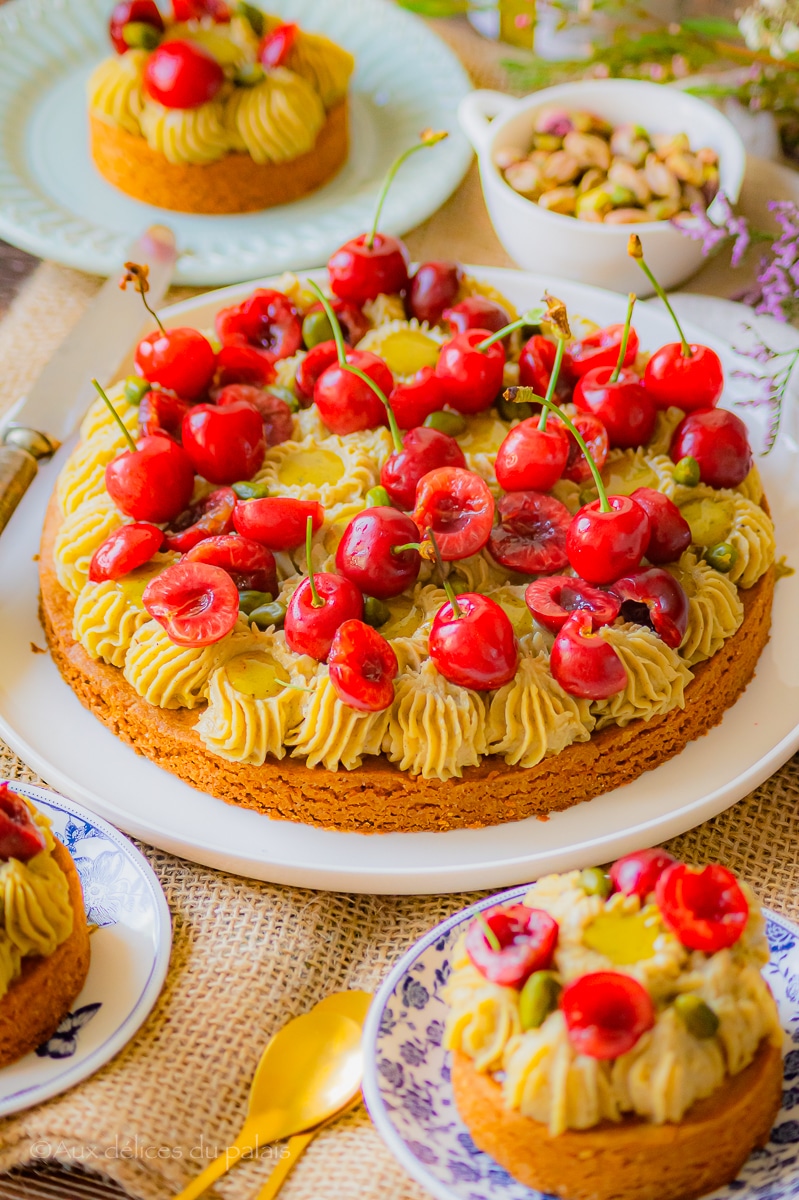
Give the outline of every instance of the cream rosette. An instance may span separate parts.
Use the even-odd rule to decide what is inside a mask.
[[[291,757],[305,757],[308,766],[322,765],[331,771],[341,766],[350,771],[361,765],[365,756],[379,755],[390,716],[390,709],[372,713],[357,711],[340,700],[332,683],[326,665],[320,664],[317,674],[311,682],[311,692],[303,698],[301,723],[287,741],[294,747]]]
[[[340,504],[356,502],[378,482],[379,470],[372,452],[373,441],[350,434],[346,439],[335,435],[329,435],[320,442],[311,435],[300,441],[286,441],[268,449],[256,479],[266,485],[272,494],[281,495],[303,500],[317,500],[327,509]]]
[[[727,542],[736,552],[734,562],[727,578],[743,590],[752,587],[774,562],[776,551],[773,522],[763,508],[739,491],[730,489],[717,489],[701,484],[694,488],[681,490],[675,499],[691,528],[693,545],[703,548]]]
[[[125,520],[106,492],[86,500],[64,518],[54,539],[53,556],[56,575],[59,583],[73,597],[77,597],[87,581],[90,562],[95,552],[108,536],[122,525]]]
[[[140,116],[140,130],[151,149],[161,154],[172,164],[206,164],[217,161],[229,152],[231,140],[226,123],[224,92],[208,103],[189,109],[167,108],[151,98],[145,99]]]
[[[123,673],[126,680],[142,698],[157,707],[170,710],[182,708],[192,709],[203,703],[209,679],[213,671],[229,658],[249,648],[258,640],[241,616],[232,634],[218,642],[206,646],[188,647],[178,645],[171,640],[162,626],[154,619],[148,620],[136,630],[126,654]]]
[[[678,563],[667,568],[683,587],[688,598],[689,612],[687,629],[679,649],[682,657],[691,665],[712,657],[727,638],[733,636],[743,621],[744,609],[735,584],[697,556],[695,550],[689,549],[683,553]]]
[[[264,80],[251,87],[235,87],[228,97],[222,115],[222,131],[229,149],[248,153],[256,163],[279,163],[291,161],[311,151],[326,120],[325,109],[319,96],[308,82],[293,71],[278,66],[269,70]]]
[[[623,691],[607,699],[592,702],[591,710],[595,717],[597,730],[612,724],[625,726],[637,718],[647,720],[667,712],[676,707],[685,708],[685,688],[694,676],[687,665],[653,630],[637,624],[624,622],[616,625],[602,627],[598,634],[616,651],[627,673],[627,684]]]
[[[129,133],[137,135],[141,132],[140,121],[144,104],[143,85],[144,71],[149,55],[145,50],[131,49],[121,56],[115,55],[99,64],[91,75],[88,85],[88,100],[91,113],[99,119],[120,127]]]
[[[464,768],[478,764],[487,747],[485,702],[479,693],[452,684],[441,675],[431,659],[426,659],[418,670],[407,672],[397,679],[394,705],[390,711],[390,720],[384,748],[390,760],[412,775],[445,780],[461,776]]]
[[[515,678],[492,695],[489,708],[487,733],[489,753],[503,756],[507,764],[530,768],[547,756],[559,753],[574,742],[588,740],[594,723],[587,701],[577,699],[564,691],[550,674],[548,657],[544,654],[522,656]]]

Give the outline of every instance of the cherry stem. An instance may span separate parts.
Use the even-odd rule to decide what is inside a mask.
[[[122,419],[107,395],[97,380],[92,378],[92,383],[95,388],[105,403],[115,420],[123,434],[130,450],[135,453],[137,446],[130,432],[125,425]]]
[[[132,283],[136,291],[140,294],[144,307],[156,323],[162,334],[166,334],[166,330],[158,315],[148,302],[146,294],[149,287],[148,278],[149,267],[128,261],[125,265],[125,273],[119,286],[124,290],[128,283]]]
[[[547,310],[543,305],[527,311],[520,317],[482,341],[475,346],[476,350],[483,353],[495,343],[503,339],[516,330],[526,325],[539,325],[544,318]]]
[[[463,616],[463,612],[458,603],[456,595],[449,580],[446,576],[444,566],[433,530],[428,527],[426,534],[433,549],[436,564],[441,574],[442,581],[442,585],[452,610],[453,615],[457,620]]]
[[[670,303],[665,291],[656,279],[643,257],[643,251],[640,239],[637,235],[631,234],[628,245],[628,254],[634,258],[652,285],[656,293],[664,304],[675,325],[682,345],[682,357],[692,358],[693,354],[677,317]]]
[[[585,441],[574,424],[564,411],[547,398],[537,396],[532,388],[519,387],[512,389],[512,394],[505,393],[504,398],[511,402],[541,403],[544,407],[555,413],[564,424],[574,438],[585,457],[597,489],[600,502],[601,511],[606,512],[612,511],[600,473],[595,461]]]
[[[481,928],[487,942],[493,951],[499,953],[502,947],[500,942],[484,914],[481,912],[477,914],[477,921]]]
[[[636,294],[631,292],[628,297],[628,305],[618,358],[614,369],[608,381],[610,383],[617,383],[624,364],[629,339],[633,309],[636,301]]]
[[[391,546],[391,553],[397,555],[405,551],[412,550],[421,551],[422,547],[422,543],[418,542],[409,542],[409,543]]]
[[[319,609],[324,606],[325,600],[320,596],[316,586],[314,573],[312,563],[313,519],[309,514],[306,524],[306,562],[312,597],[312,607]]]
[[[428,129],[423,131],[420,137],[420,141],[402,152],[391,165],[386,175],[379,195],[373,223],[365,243],[368,249],[372,248],[378,228],[383,207],[389,190],[398,171],[407,160],[418,151],[435,145],[448,137],[448,131],[433,131]]]
[[[547,405],[552,405],[554,401],[554,395],[560,372],[565,349],[565,338],[558,336],[556,351],[556,355],[548,386],[544,405],[539,422],[539,430],[543,431],[546,429],[547,421],[550,409]]]
[[[339,367],[362,380],[373,392],[385,407],[394,448],[398,454],[403,451],[403,440],[390,402],[378,385],[364,372],[346,361],[346,348],[340,324],[329,301],[315,282],[308,278],[307,283],[317,296],[332,328],[336,348]]]

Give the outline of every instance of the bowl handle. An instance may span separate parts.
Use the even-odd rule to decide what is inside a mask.
[[[458,116],[461,127],[477,152],[481,153],[487,148],[492,130],[491,120],[516,105],[516,100],[508,95],[494,90],[482,89],[467,94],[460,103]]]

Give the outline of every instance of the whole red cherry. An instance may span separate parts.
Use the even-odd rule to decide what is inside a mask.
[[[449,325],[452,333],[464,333],[473,329],[487,330],[493,333],[504,329],[511,321],[509,314],[501,305],[483,296],[477,294],[466,298],[442,312],[443,320]]]
[[[532,490],[508,493],[498,501],[499,524],[491,528],[488,547],[492,557],[508,569],[528,574],[547,574],[561,571],[567,566],[566,543],[567,533],[572,519],[569,510],[553,496]]]
[[[473,329],[461,334],[457,334],[442,346],[434,372],[444,384],[447,403],[459,412],[466,414],[478,413],[490,407],[502,387],[505,358],[504,350],[499,342],[495,342],[482,351],[478,347],[492,335],[490,331],[482,329]]]
[[[649,521],[645,511],[628,496],[608,496],[610,511],[603,511],[599,499],[582,507],[572,519],[566,538],[566,550],[569,562],[578,575],[594,584],[610,584],[638,565],[646,552],[650,535]]]
[[[684,589],[675,577],[662,566],[637,567],[615,581],[609,590],[621,600],[621,613],[624,619],[651,627],[670,648],[676,649],[681,645],[687,629],[689,610],[689,601]]]
[[[344,340],[347,344],[354,346],[364,337],[370,328],[369,322],[360,307],[343,300],[338,297],[333,297],[327,300],[339,323]],[[306,312],[305,317],[324,312],[323,305],[319,302],[311,306]],[[314,341],[309,349],[321,343]],[[330,328],[328,320],[326,328]]]
[[[175,395],[152,388],[143,396],[139,406],[139,430],[141,436],[158,433],[164,433],[179,440],[183,419],[189,408],[188,404]]]
[[[657,418],[657,407],[635,373],[629,369],[623,369],[614,381],[615,368],[601,367],[590,370],[578,380],[573,396],[573,402],[580,411],[594,413],[607,428],[610,446],[622,449],[633,448],[647,443],[653,435]]]
[[[257,541],[275,551],[292,550],[302,545],[306,538],[307,520],[311,517],[313,533],[321,528],[324,518],[324,509],[320,503],[284,497],[265,497],[245,501],[237,504],[233,513],[234,526],[239,534]]]
[[[536,579],[526,587],[525,600],[531,613],[538,623],[555,634],[559,631],[574,611],[584,611],[590,615],[593,631],[616,620],[621,608],[621,601],[609,592],[594,587],[578,577],[559,575]]]
[[[163,42],[151,53],[146,65],[144,75],[144,91],[153,99],[165,107],[173,109],[191,109],[210,102],[217,94],[225,82],[224,72],[218,61],[200,45],[186,40],[176,39]]]
[[[577,697],[594,700],[606,699],[624,690],[627,685],[627,672],[616,650],[594,630],[591,614],[584,610],[575,610],[566,620],[556,637],[550,654],[550,668],[554,678],[566,692]]]
[[[433,621],[429,637],[429,653],[439,672],[453,684],[479,691],[487,691],[502,687],[514,677],[518,664],[518,652],[513,627],[508,616],[500,606],[488,597],[475,593],[463,593],[457,597],[457,611],[449,601],[439,609]]]
[[[216,366],[214,351],[206,338],[197,330],[182,327],[168,329],[164,332],[158,331],[148,335],[139,342],[135,355],[135,366],[138,373],[151,384],[175,393],[187,401],[193,401],[205,393],[212,381]]]
[[[362,592],[382,600],[398,595],[414,584],[418,576],[421,564],[421,557],[417,549],[396,549],[419,540],[418,528],[409,516],[392,507],[374,506],[354,516],[345,530],[336,552],[336,566],[339,572],[353,582]]]
[[[691,455],[699,464],[701,482],[716,488],[735,488],[745,479],[752,467],[753,457],[745,423],[737,416],[724,408],[690,412],[675,429],[670,449],[671,458],[674,462]]]
[[[252,405],[259,413],[263,422],[265,442],[268,447],[275,446],[291,438],[293,433],[293,414],[288,402],[268,389],[244,384],[232,384],[221,389],[216,395],[215,402],[217,406],[223,408],[233,403],[243,400]]]
[[[466,460],[460,447],[455,439],[436,429],[420,426],[410,430],[403,440],[403,449],[392,453],[382,467],[380,480],[393,503],[404,509],[412,509],[416,501],[417,486],[422,477],[441,467],[466,467]]]
[[[656,1016],[652,999],[644,986],[630,975],[607,971],[582,975],[564,987],[560,1002],[569,1038],[577,1054],[603,1060],[615,1059],[632,1050],[643,1034],[654,1026]]]
[[[519,381],[522,386],[530,387],[540,396],[546,396],[555,364],[557,345],[543,335],[534,334],[527,341],[522,349],[519,361]],[[569,373],[565,355],[554,394],[561,402],[570,396],[573,386],[573,380]]]
[[[221,407],[205,404],[195,405],[185,416],[182,427],[182,442],[196,472],[211,483],[226,485],[251,478],[262,465],[266,446],[263,423],[259,412],[247,401],[239,400]]]
[[[214,490],[178,515],[166,530],[164,536],[167,549],[181,553],[185,553],[205,538],[231,533],[233,526],[233,514],[237,501],[236,493],[230,487],[222,487]]]
[[[222,345],[249,345],[273,361],[293,356],[302,346],[302,324],[295,306],[284,293],[271,288],[258,288],[241,303],[223,309],[218,312],[215,323],[217,334]]]
[[[734,875],[724,867],[714,864],[699,869],[677,862],[665,870],[658,878],[655,889],[656,901],[665,923],[676,935],[682,944],[689,949],[711,954],[735,944],[740,938],[748,922],[749,904]]]
[[[314,389],[314,399],[321,419],[332,433],[343,435],[377,427],[388,423],[385,405],[367,383],[344,369],[336,361],[319,376]],[[393,375],[382,359],[367,351],[350,350],[346,356],[346,363],[360,369],[374,381],[387,398],[393,387]]]
[[[538,416],[523,421],[512,429],[505,438],[496,455],[495,466],[496,477],[500,487],[509,492],[533,489],[542,492],[549,491],[561,477],[566,466],[569,453],[569,439],[562,424],[549,423],[541,430]]]
[[[124,26],[132,22],[149,25],[162,34],[165,28],[163,18],[154,0],[121,0],[112,11],[109,23],[109,36],[118,54],[123,54],[130,48],[123,35]]]
[[[217,23],[224,23],[230,21],[231,17],[230,9],[225,0],[172,0],[173,14],[175,21],[182,22],[193,20],[200,20],[204,17],[210,17]]]
[[[567,372],[575,379],[598,367],[614,368],[618,360],[625,329],[625,324],[614,324],[598,330],[573,343],[565,349],[564,362]],[[622,366],[629,366],[634,362],[638,352],[639,344],[638,336],[634,328],[630,328],[627,345]]]
[[[406,245],[398,238],[377,231],[373,236],[362,234],[348,241],[335,252],[328,261],[328,270],[331,289],[336,296],[360,306],[382,294],[395,294],[404,292],[408,285],[408,269],[410,258]]]
[[[277,595],[278,583],[274,557],[270,550],[257,542],[233,533],[208,537],[189,550],[182,561],[207,563],[220,568],[228,573],[233,580],[238,590],[250,590]]]
[[[399,429],[412,429],[423,424],[425,420],[431,413],[441,411],[446,403],[445,387],[431,366],[421,368],[411,380],[396,385],[390,396],[390,401]]]
[[[432,529],[443,561],[455,561],[478,553],[487,543],[492,527],[494,512],[494,499],[486,483],[471,471],[456,467],[440,467],[424,475],[417,485],[416,502],[413,519],[422,535]]]
[[[203,563],[182,561],[167,568],[149,582],[144,591],[142,601],[145,609],[166,631],[171,641],[178,645],[193,647],[208,645],[219,641],[230,633],[237,623],[239,610],[239,594],[231,576],[219,567]]]
[[[95,583],[117,579],[149,561],[164,545],[164,533],[154,525],[141,522],[134,522],[123,526],[110,534],[94,553],[90,562],[88,576],[89,581]]]
[[[584,440],[597,467],[601,469],[606,460],[609,448],[608,434],[603,423],[593,414],[577,412],[571,420]],[[587,460],[575,438],[566,430],[569,441],[569,455],[563,473],[563,477],[573,482],[581,484],[591,479],[591,471]],[[548,428],[552,426],[566,428],[555,415],[548,420]]]
[[[440,324],[444,310],[453,305],[457,297],[463,275],[462,267],[456,262],[435,260],[420,264],[411,279],[406,302],[406,308],[409,316],[432,326]]]
[[[124,451],[105,468],[105,487],[118,509],[135,520],[158,524],[171,521],[188,506],[194,487],[194,468],[188,454],[169,437],[160,434],[146,436],[138,441],[136,451]]]
[[[673,856],[658,847],[634,852],[615,861],[608,870],[615,891],[628,895],[636,895],[643,901],[652,893],[661,874],[676,861]]]
[[[664,494],[654,489],[643,487],[636,489],[630,497],[646,512],[649,519],[651,532],[646,554],[651,563],[658,564],[676,561],[690,545],[692,536],[690,527],[677,506]]]
[[[313,400],[316,383],[321,376],[329,367],[337,362],[337,349],[335,341],[331,340],[319,343],[311,349],[299,363],[295,373],[295,389],[301,402],[309,403]]]
[[[466,953],[473,964],[486,979],[501,986],[520,989],[533,972],[548,969],[551,965],[559,934],[559,925],[547,911],[520,904],[499,906],[483,911],[482,920],[473,921],[467,930],[465,942]],[[486,934],[486,925],[499,945],[499,949],[490,943]]]
[[[327,661],[336,632],[345,621],[360,620],[363,614],[363,600],[361,592],[353,583],[342,575],[324,572],[314,572],[313,583],[309,575],[304,578],[292,595],[287,608],[284,627],[287,646],[296,654],[307,654],[319,661]]]
[[[34,821],[30,810],[21,795],[13,791],[6,781],[0,784],[0,861],[7,862],[12,858],[24,863],[28,861],[45,849],[46,843],[44,835]]]
[[[334,635],[328,658],[330,680],[339,698],[350,707],[363,712],[377,712],[388,708],[394,700],[394,680],[399,670],[396,654],[388,641],[376,630],[357,618],[343,621]]]
[[[687,412],[714,407],[722,395],[724,383],[723,369],[718,355],[710,348],[700,344],[688,344],[689,355],[684,354],[682,342],[675,342],[663,346],[652,354],[645,368],[644,377],[645,388],[660,409],[676,406]]]
[[[264,36],[260,44],[258,57],[261,65],[268,69],[272,69],[284,65],[295,44],[299,28],[296,23],[285,23],[278,26]]]

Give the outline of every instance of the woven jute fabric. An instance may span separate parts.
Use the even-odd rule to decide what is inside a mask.
[[[251,882],[205,869],[142,846],[164,888],[174,921],[174,949],[166,986],[150,1018],[127,1048],[90,1080],[46,1104],[0,1122],[0,1172],[44,1155],[105,1174],[141,1200],[162,1200],[189,1182],[207,1159],[233,1139],[242,1121],[249,1083],[265,1042],[277,1029],[331,991],[346,988],[373,989],[415,938],[476,897],[464,894],[441,897],[378,897],[323,893]],[[721,860],[749,880],[770,907],[799,918],[799,760],[794,760],[732,809],[669,844],[671,849],[691,861]],[[361,1109],[320,1134],[291,1174],[282,1194],[290,1200],[418,1200],[425,1195],[394,1161]],[[38,269],[0,326],[0,411],[22,394],[82,312],[100,281],[47,263]],[[493,265],[509,264],[487,221],[474,168],[446,207],[408,239],[414,257],[445,255]],[[441,26],[480,85],[502,86],[497,52],[461,26]],[[275,1161],[264,1156],[241,1164],[216,1190],[226,1198],[253,1197]],[[0,777],[43,783],[6,748],[0,745]]]

